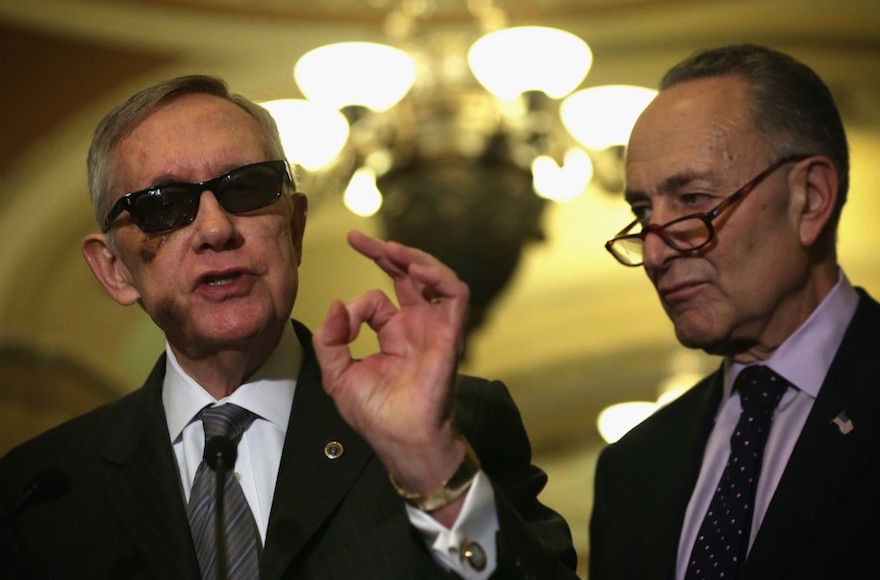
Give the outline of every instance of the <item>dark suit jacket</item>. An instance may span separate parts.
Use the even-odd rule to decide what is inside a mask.
[[[860,289],[860,303],[796,444],[746,562],[742,579],[802,579],[880,578],[880,564],[877,559],[880,548],[880,305]],[[601,454],[596,471],[595,500],[591,523],[590,580],[673,579],[683,518],[699,472],[703,452],[721,396],[722,376],[720,371],[708,377],[675,402],[662,409]],[[855,427],[847,436],[831,421],[843,410]]]
[[[141,390],[62,425],[11,451],[0,462],[0,497],[4,514],[18,501],[29,477],[44,469],[63,469],[73,478],[70,493],[49,502],[30,506],[0,535],[0,576],[67,579],[134,578],[176,579],[200,577],[186,516],[183,496],[160,397],[165,365],[163,354]],[[305,352],[287,434],[263,553],[262,578],[376,578],[446,578],[407,519],[403,502],[391,488],[386,472],[368,445],[343,421],[323,387],[307,329],[294,323]],[[456,424],[473,445],[495,487],[501,525],[499,577],[574,577],[575,555],[567,525],[561,517],[539,503],[536,497],[547,477],[530,463],[530,448],[518,411],[503,385],[463,376],[457,389]],[[345,453],[335,461],[325,458],[323,447],[332,440],[342,442]]]

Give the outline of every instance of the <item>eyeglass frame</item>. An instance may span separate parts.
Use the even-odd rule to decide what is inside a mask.
[[[192,220],[180,225],[164,229],[152,230],[144,230],[131,212],[131,209],[139,198],[162,188],[173,187],[184,187],[194,191],[198,189],[198,196],[205,191],[214,192],[217,185],[237,171],[254,167],[269,167],[274,169],[280,174],[281,182],[279,189],[276,193],[274,199],[267,204],[244,211],[253,211],[269,205],[280,198],[284,189],[284,183],[285,177],[293,188],[296,188],[288,161],[283,160],[271,160],[243,165],[232,169],[220,175],[206,181],[194,183],[184,182],[174,182],[157,185],[125,194],[115,202],[104,221],[102,228],[102,233],[107,233],[111,228],[114,222],[123,211],[128,211],[134,224],[147,233],[154,233],[184,227],[194,221],[198,211],[198,203]],[[224,211],[230,211],[224,207]]]
[[[611,247],[622,240],[640,239],[643,247],[648,234],[654,233],[670,247],[681,254],[690,254],[698,252],[712,242],[717,236],[713,221],[729,207],[742,200],[758,186],[764,179],[783,166],[789,163],[802,161],[809,158],[813,154],[793,154],[781,158],[769,166],[737,190],[728,196],[712,209],[705,212],[697,212],[676,218],[662,225],[654,224],[646,224],[639,233],[626,234],[641,221],[637,218],[605,243],[605,249],[622,265],[630,267],[637,267],[644,264],[644,252],[642,252],[642,260],[636,263],[625,262]],[[705,225],[709,235],[705,241],[693,247],[683,249],[676,246],[674,239],[664,234],[667,228],[684,220],[700,219]]]

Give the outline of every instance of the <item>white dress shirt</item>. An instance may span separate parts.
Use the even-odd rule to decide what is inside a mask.
[[[239,444],[235,472],[256,521],[261,538],[264,543],[286,434],[298,377],[303,363],[303,350],[292,327],[288,323],[275,350],[265,364],[229,396],[219,400],[213,398],[180,367],[170,347],[166,344],[167,361],[162,396],[170,436],[179,470],[184,498],[188,501],[196,471],[202,459],[205,444],[203,425],[195,416],[206,406],[221,403],[233,403],[253,413],[258,417],[243,435]],[[497,549],[495,539],[499,527],[494,500],[494,491],[485,474],[480,472],[467,493],[463,510],[450,530],[427,514],[407,505],[407,513],[412,524],[420,531],[438,564],[467,579],[483,580],[495,570]],[[465,539],[477,542],[486,551],[487,567],[480,572],[474,570],[459,558],[460,547]]]
[[[806,321],[763,363],[795,386],[785,392],[775,412],[764,455],[756,493],[749,544],[753,542],[794,447],[857,307],[858,295],[842,271],[836,285]],[[737,375],[746,366],[725,361],[722,400],[704,454],[704,458],[695,488],[687,508],[678,551],[676,579],[683,580],[695,539],[724,468],[730,451],[730,438],[742,409],[738,392],[733,392],[733,385]]]
[[[239,444],[235,472],[255,519],[264,543],[280,462],[298,377],[302,364],[303,350],[291,326],[286,325],[278,346],[265,364],[227,398],[217,401],[182,370],[170,348],[166,346],[167,360],[162,396],[170,434],[178,464],[185,498],[188,502],[196,471],[202,460],[204,449],[204,431],[202,422],[195,417],[206,406],[219,403],[233,403],[253,413],[258,417],[243,435]]]

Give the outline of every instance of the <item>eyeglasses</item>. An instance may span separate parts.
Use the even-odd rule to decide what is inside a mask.
[[[641,221],[637,218],[605,244],[605,248],[624,266],[638,266],[643,265],[645,239],[650,232],[658,235],[668,246],[681,253],[688,254],[697,252],[711,242],[715,238],[716,232],[712,222],[726,209],[742,199],[752,191],[768,176],[787,163],[802,161],[810,155],[792,155],[779,159],[735,192],[726,198],[714,208],[704,213],[694,213],[672,220],[663,225],[651,224],[644,225],[639,233],[627,233]]]
[[[144,232],[158,232],[188,225],[195,220],[199,208],[202,191],[210,190],[224,209],[231,213],[243,213],[267,206],[280,198],[285,178],[294,185],[287,162],[283,160],[273,160],[242,166],[212,179],[199,183],[174,183],[159,185],[124,195],[114,205],[103,224],[103,232],[107,232],[116,218],[124,211],[128,211],[133,222]]]

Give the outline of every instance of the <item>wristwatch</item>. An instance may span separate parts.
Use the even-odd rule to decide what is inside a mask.
[[[420,510],[430,512],[441,508],[452,503],[467,491],[480,468],[480,462],[474,451],[467,440],[461,435],[455,436],[464,443],[466,450],[465,456],[455,473],[440,487],[426,494],[414,493],[406,490],[400,486],[393,476],[389,472],[389,478],[395,490],[407,503]]]

